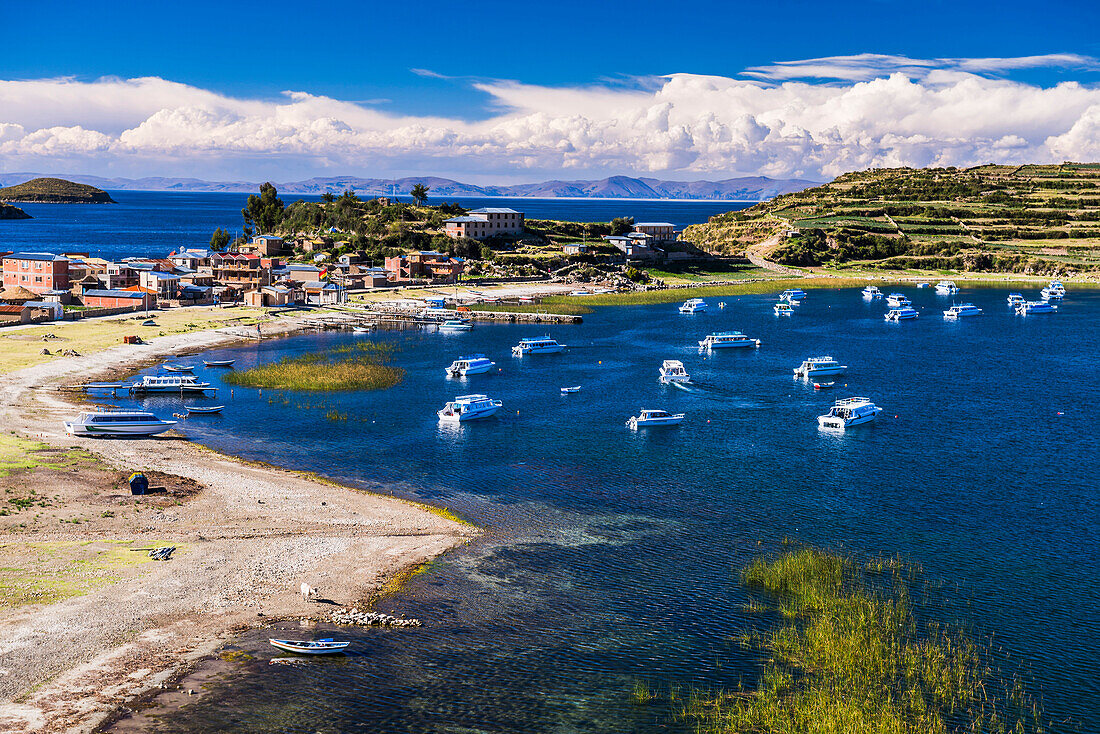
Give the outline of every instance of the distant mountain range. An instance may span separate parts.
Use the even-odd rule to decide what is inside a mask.
[[[773,179],[761,176],[734,178],[716,181],[671,181],[649,178],[614,176],[600,180],[554,181],[526,184],[494,186],[479,186],[432,176],[389,179],[337,176],[276,183],[280,194],[307,194],[338,193],[350,189],[362,196],[382,196],[394,191],[405,196],[414,184],[421,183],[429,187],[431,199],[451,197],[621,198],[628,199],[694,199],[759,201],[816,186],[819,182],[797,179]],[[49,174],[58,177],[108,190],[176,191],[187,192],[256,192],[260,182],[214,182],[191,178],[148,177],[135,179],[72,174]],[[11,186],[47,174],[31,173],[0,173],[0,186]]]

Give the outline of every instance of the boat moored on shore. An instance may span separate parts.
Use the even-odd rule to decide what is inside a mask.
[[[315,641],[304,641],[273,639],[269,638],[269,643],[278,650],[296,654],[314,655],[341,654],[352,643],[345,641],[336,641],[331,638],[327,638]]]
[[[162,433],[176,425],[176,421],[162,420],[150,412],[140,411],[111,410],[113,411],[83,411],[75,418],[64,422],[65,431],[74,436],[92,436],[111,437],[134,436],[150,436]]]
[[[444,321],[437,327],[440,332],[462,332],[469,331],[473,328],[471,323],[469,321],[453,319]]]
[[[203,394],[217,390],[207,382],[199,382],[193,374],[153,376],[147,375],[143,376],[141,380],[131,385],[129,389],[131,393],[140,394]]]
[[[836,401],[827,414],[818,416],[819,428],[844,428],[864,424],[875,420],[883,410],[865,397],[852,397]]]
[[[957,293],[959,289],[953,281],[943,280],[936,284],[935,288],[936,294],[949,295]]]
[[[204,365],[209,368],[219,367],[217,368],[228,367],[232,367],[237,360],[233,359],[227,360],[203,360]]]

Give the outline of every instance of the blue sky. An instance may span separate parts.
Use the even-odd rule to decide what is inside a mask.
[[[652,119],[670,73],[778,85],[796,78],[812,99],[815,86],[850,86],[899,71],[912,79],[935,67],[973,73],[993,83],[1008,80],[1024,89],[1042,90],[1073,81],[1090,88],[1100,83],[1100,3],[832,2],[719,3],[568,2],[549,4],[508,2],[448,3],[231,3],[21,3],[7,5],[0,35],[0,81],[19,82],[65,79],[89,85],[105,77],[159,79],[240,102],[283,100],[285,90],[331,99],[438,129],[429,152],[401,157],[358,140],[287,156],[287,168],[302,173],[438,170],[442,173],[527,179],[553,173],[559,164],[580,173],[617,172],[712,177],[722,172],[833,173],[825,158],[800,171],[793,161],[725,156],[709,160],[677,154],[673,121],[663,131],[669,138],[658,153],[642,145],[638,154],[651,157],[628,172],[629,154],[541,157],[534,148],[518,151],[518,135],[541,140],[549,130],[560,137],[542,144],[561,149],[599,143],[599,133],[582,123],[576,136],[557,128],[508,130],[512,158],[466,165],[458,157],[484,154],[495,132],[470,133],[458,123],[500,120],[514,114],[553,115],[553,90],[573,90],[589,97],[567,99],[568,119],[597,119],[589,103],[622,99],[637,107],[635,94],[655,94],[644,115]],[[18,112],[25,86],[10,86],[0,109],[0,124],[9,123],[7,167],[38,162],[117,171],[179,171],[183,162],[175,140],[137,158],[133,141],[122,145],[114,138],[132,122],[121,111],[118,125],[61,113],[54,122],[33,111]],[[246,174],[272,165],[259,150],[196,137],[193,117],[179,139],[190,139],[209,160],[202,175]],[[715,109],[684,111],[696,117],[713,113],[735,128],[749,114],[746,146],[758,137],[755,124],[779,134],[774,113],[718,94]],[[1035,155],[1042,140],[1067,133],[1078,119],[1057,121],[1019,136],[1030,144],[1019,149]],[[835,58],[869,55],[856,79],[814,77],[821,67],[834,74]],[[328,111],[338,130],[373,131],[387,122],[348,121],[348,113]],[[24,139],[37,130],[70,129],[67,147]],[[958,65],[960,59],[1000,59],[1060,55],[1055,61]],[[213,109],[223,122],[244,113],[207,101],[187,101],[186,109]],[[498,93],[501,82],[513,82],[532,92],[517,109],[515,95]],[[827,63],[800,65],[798,74],[776,74],[777,63],[828,58]],[[872,151],[840,166],[891,157]],[[444,140],[473,140],[447,155]],[[1076,108],[1084,117],[1092,101],[1080,98]],[[88,130],[104,133],[110,140],[82,136]],[[678,98],[679,110],[692,108],[689,98]],[[905,130],[910,141],[926,132]],[[995,136],[1005,145],[1006,131],[998,129]],[[425,151],[423,139],[409,149]]]

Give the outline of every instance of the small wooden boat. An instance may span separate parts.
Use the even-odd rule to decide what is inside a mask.
[[[194,367],[190,365],[170,364],[161,365],[161,369],[166,372],[175,373],[193,372]]]
[[[234,358],[229,360],[203,360],[203,364],[207,367],[231,367],[235,362]]]
[[[331,637],[315,641],[300,641],[273,639],[269,638],[269,643],[274,647],[282,651],[298,654],[316,655],[323,654],[336,654],[341,653],[349,646],[351,642],[336,642]]]
[[[578,386],[561,387],[559,391],[563,394],[567,394],[576,393],[581,390],[581,386],[577,385]]]
[[[225,407],[224,405],[212,406],[193,406],[189,405],[184,407],[188,414],[214,414],[221,413]]]
[[[157,326],[156,322],[152,319],[149,319],[142,322],[142,326]]]

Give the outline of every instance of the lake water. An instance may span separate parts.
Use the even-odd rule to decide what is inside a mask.
[[[185,421],[182,432],[220,450],[331,476],[345,482],[447,506],[486,529],[484,537],[440,559],[379,610],[420,618],[425,626],[410,630],[339,630],[355,642],[353,656],[295,667],[271,666],[265,631],[246,635],[240,644],[256,656],[200,699],[161,720],[163,731],[408,732],[678,732],[664,705],[632,706],[631,683],[709,687],[751,683],[762,661],[736,639],[761,621],[746,611],[737,570],[787,537],[865,556],[898,554],[923,566],[932,616],[964,620],[1003,653],[1007,672],[1022,672],[1061,731],[1100,731],[1100,529],[1097,362],[1100,351],[1100,292],[1073,290],[1054,316],[1017,317],[1006,307],[1004,289],[966,290],[958,296],[985,309],[984,317],[948,322],[939,313],[953,299],[907,288],[922,317],[900,324],[883,322],[884,302],[866,303],[855,290],[813,291],[791,318],[772,315],[773,296],[727,297],[727,308],[691,317],[678,315],[675,305],[600,309],[579,325],[554,327],[551,335],[570,346],[564,354],[513,359],[510,345],[540,332],[520,325],[478,325],[467,335],[405,330],[371,336],[394,344],[406,380],[390,391],[313,395],[219,387],[225,415]],[[327,332],[214,351],[240,368],[363,338]],[[818,431],[816,420],[834,398],[866,394],[886,410],[877,423],[840,433]],[[505,402],[497,418],[459,427],[439,425],[435,413],[447,399],[467,392],[484,392]],[[790,374],[804,358],[824,352],[851,366],[833,392],[817,392]],[[763,340],[762,348],[700,354],[694,344],[708,333],[730,328]],[[642,406],[686,412],[680,427],[632,432],[623,423]],[[447,379],[442,368],[471,351],[488,354],[500,371],[463,380]],[[657,369],[669,357],[683,360],[694,382],[687,390],[658,384]],[[179,400],[161,397],[144,403],[164,415],[179,409]],[[346,423],[325,420],[332,408],[348,414]],[[558,387],[576,384],[583,392],[562,397]],[[218,382],[220,372],[198,369],[198,375]]]
[[[245,206],[248,194],[239,193],[210,193],[111,191],[111,196],[119,203],[111,205],[19,204],[34,219],[26,220],[0,220],[0,251],[65,252],[88,252],[91,256],[117,260],[126,257],[162,257],[182,247],[206,247],[215,228],[239,232],[242,226],[241,209]],[[737,202],[585,200],[510,198],[450,198],[468,208],[487,206],[510,207],[523,212],[530,218],[555,218],[576,221],[606,221],[619,216],[633,216],[638,221],[666,221],[681,227],[705,221],[714,214],[745,208],[751,204]],[[286,204],[299,199],[319,201],[321,197],[290,194],[281,197]]]

